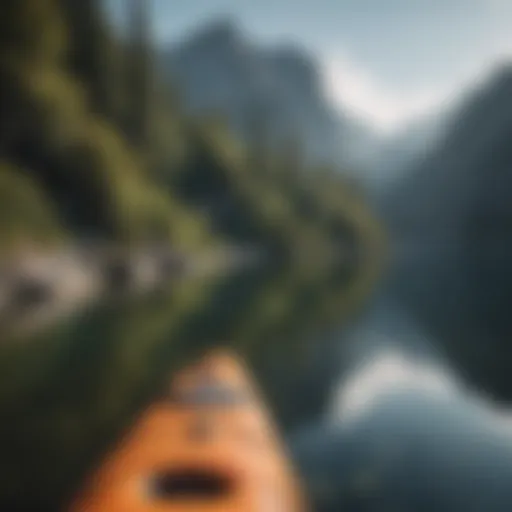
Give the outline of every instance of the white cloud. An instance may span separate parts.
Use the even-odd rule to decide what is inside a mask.
[[[454,91],[450,88],[426,88],[405,92],[393,90],[380,83],[377,77],[369,71],[348,58],[338,56],[324,60],[324,84],[327,94],[334,103],[351,114],[370,123],[378,130],[385,133],[397,131],[409,122],[432,112],[438,108],[444,103],[452,99]]]
[[[497,36],[486,56],[480,56],[470,67],[447,79],[443,85],[437,87],[426,85],[420,89],[398,90],[389,87],[368,69],[342,54],[328,57],[323,60],[323,81],[327,96],[344,111],[367,122],[383,134],[396,132],[405,127],[410,122],[435,113],[459,98],[464,92],[482,85],[496,67],[512,60],[512,39],[508,35],[504,37]]]

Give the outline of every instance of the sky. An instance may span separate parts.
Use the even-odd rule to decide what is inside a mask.
[[[472,83],[489,73],[492,66],[512,54],[512,0],[148,0],[152,3],[154,28],[158,42],[169,43],[182,39],[191,30],[213,18],[231,17],[259,43],[297,42],[317,56],[322,67],[326,91],[333,102],[384,132],[396,131],[418,118],[427,116],[439,110]],[[109,0],[120,6],[124,0]]]

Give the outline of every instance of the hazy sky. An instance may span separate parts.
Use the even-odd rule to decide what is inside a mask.
[[[384,130],[395,129],[411,119],[435,109],[477,76],[487,72],[493,62],[512,54],[512,0],[151,0],[154,12],[153,20],[158,39],[163,42],[179,40],[191,29],[211,18],[227,15],[233,18],[259,42],[268,43],[281,40],[296,41],[311,49],[323,64],[328,91],[334,100]],[[110,0],[119,4],[124,0]]]

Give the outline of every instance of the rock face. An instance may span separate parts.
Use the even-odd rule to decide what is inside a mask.
[[[341,164],[353,160],[362,153],[356,143],[372,139],[370,130],[335,110],[324,94],[318,62],[301,47],[290,45],[268,48],[255,45],[230,21],[219,21],[205,27],[177,47],[163,49],[161,56],[162,64],[170,81],[175,84],[189,111],[201,114],[216,112],[222,114],[236,132],[246,138],[252,136],[251,130],[257,116],[264,122],[272,140],[282,142],[295,138],[303,142],[306,153],[317,162]]]
[[[406,301],[443,342],[444,347],[461,369],[476,384],[482,386],[500,399],[512,400],[512,385],[506,371],[512,359],[511,343],[512,325],[508,308],[512,301],[512,204],[510,193],[512,189],[512,66],[505,66],[494,75],[488,84],[470,98],[456,117],[444,141],[439,148],[408,174],[386,201],[389,223],[395,232],[400,260],[397,281],[400,292]]]

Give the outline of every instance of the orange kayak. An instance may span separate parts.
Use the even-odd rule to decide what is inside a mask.
[[[71,512],[286,512],[301,512],[307,510],[297,482],[269,416],[242,363],[231,353],[217,351],[185,370],[172,381],[168,393],[148,409],[116,450],[110,454],[71,507]]]

